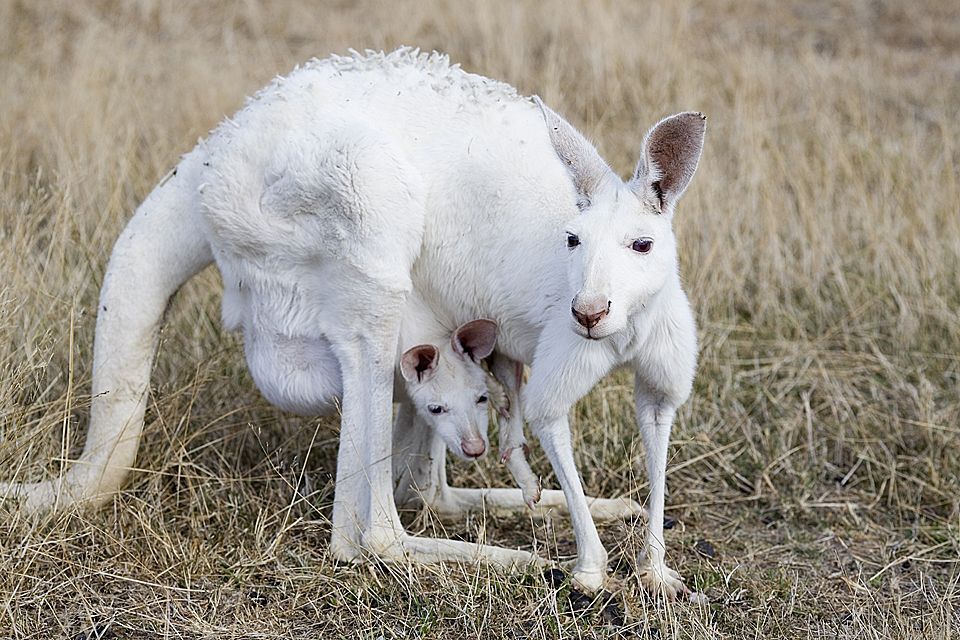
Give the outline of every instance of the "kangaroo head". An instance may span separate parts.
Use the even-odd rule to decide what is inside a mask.
[[[572,126],[535,98],[543,113],[554,150],[566,167],[576,190],[579,215],[569,221],[564,235],[556,240],[567,247],[567,276],[571,303],[570,318],[572,329],[585,338],[600,339],[615,333],[627,326],[630,317],[677,276],[678,266],[672,219],[676,204],[694,175],[702,149],[705,131],[705,118],[701,113],[686,112],[663,119],[646,134],[642,147],[640,159],[630,180],[625,182],[611,170],[588,141]]]
[[[406,390],[420,416],[443,440],[451,452],[463,459],[480,458],[488,448],[488,404],[487,375],[480,363],[494,350],[497,332],[496,323],[483,319],[469,322],[459,327],[452,335],[448,344],[439,345],[423,344],[408,349],[401,357],[400,370],[406,384]]]

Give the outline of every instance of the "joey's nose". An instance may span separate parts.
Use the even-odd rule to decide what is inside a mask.
[[[486,446],[483,440],[461,440],[461,447],[464,454],[469,457],[478,458],[484,454]]]
[[[579,324],[588,329],[592,328],[598,324],[605,316],[609,314],[611,302],[607,301],[605,306],[595,307],[597,306],[582,306],[578,310],[578,306],[575,301],[571,308],[572,313]]]

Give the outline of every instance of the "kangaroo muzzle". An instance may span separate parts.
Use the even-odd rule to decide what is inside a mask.
[[[484,454],[486,450],[486,444],[481,438],[474,438],[470,439],[461,439],[461,448],[465,456],[474,458],[478,458]]]
[[[604,302],[580,303],[577,298],[574,298],[571,308],[572,313],[577,322],[585,328],[589,329],[594,327],[605,317],[609,314],[612,302],[608,300]]]

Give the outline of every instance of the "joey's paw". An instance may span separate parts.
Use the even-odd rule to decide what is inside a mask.
[[[542,485],[539,477],[535,477],[534,479],[524,484],[521,488],[523,499],[526,505],[531,509],[535,508],[536,504],[540,501],[542,493]]]
[[[647,592],[653,595],[661,595],[673,601],[679,596],[686,598],[692,593],[684,583],[681,575],[663,563],[651,563],[643,560],[638,569],[641,583]]]
[[[500,461],[505,464],[509,463],[514,455],[517,449],[521,450],[523,456],[523,460],[527,459],[529,455],[529,448],[525,442],[520,443],[515,445],[511,444],[506,444],[501,448],[500,457]]]

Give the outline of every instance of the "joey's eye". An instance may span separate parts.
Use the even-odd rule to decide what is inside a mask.
[[[477,404],[481,404],[485,403],[489,400],[488,399],[487,395],[481,395],[477,400]]]
[[[580,241],[579,237],[575,234],[567,233],[567,244],[568,248],[574,248],[580,245]]]
[[[649,253],[652,248],[653,240],[648,238],[642,238],[634,241],[631,246],[631,249],[636,252],[644,254]]]
[[[431,414],[438,415],[444,413],[444,408],[440,405],[432,404],[428,405],[428,409]]]

